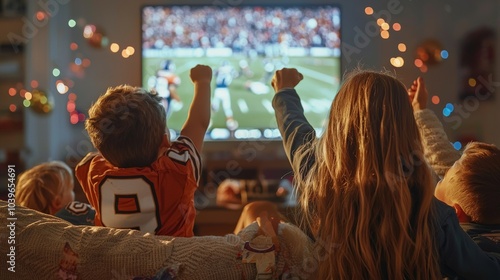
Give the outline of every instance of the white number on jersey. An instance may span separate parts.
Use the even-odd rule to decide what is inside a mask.
[[[134,177],[112,178],[108,177],[104,181],[100,188],[100,198],[101,220],[104,226],[116,228],[129,228],[138,229],[144,232],[154,233],[158,229],[161,222],[159,218],[159,210],[153,183],[143,177]],[[122,203],[127,203],[126,207]]]

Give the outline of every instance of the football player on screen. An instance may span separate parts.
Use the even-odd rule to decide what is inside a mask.
[[[229,130],[233,131],[238,128],[238,122],[234,120],[233,113],[231,105],[231,99],[230,95],[229,86],[232,82],[233,78],[237,77],[237,71],[232,67],[228,61],[223,61],[221,65],[215,72],[215,77],[216,87],[214,91],[214,96],[212,102],[212,109],[215,113],[219,110],[221,103],[226,119],[226,125]]]
[[[164,107],[167,115],[167,119],[171,116],[172,112],[173,103],[178,104],[177,108],[178,107],[182,107],[182,101],[179,96],[177,92],[177,87],[180,85],[181,81],[180,77],[175,74],[175,64],[170,60],[166,60],[161,63],[160,69],[156,72],[156,76],[152,76],[148,82],[148,86],[153,89],[161,99],[161,103]]]

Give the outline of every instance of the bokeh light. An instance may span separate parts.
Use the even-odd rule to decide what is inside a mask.
[[[110,46],[110,50],[114,53],[117,53],[118,52],[120,48],[118,44],[116,43],[112,43]]]
[[[72,113],[70,116],[70,123],[73,124],[77,124],[79,119],[78,114],[76,113]]]
[[[376,21],[379,26],[381,26],[384,22],[385,24],[385,20],[382,18],[378,18],[380,19],[376,19],[378,20]]]
[[[390,36],[388,31],[386,30],[382,30],[380,34],[383,39],[388,39]]]
[[[67,104],[67,111],[70,113],[74,112],[76,108],[76,105],[74,101],[68,101]]]
[[[426,73],[428,70],[428,68],[425,64],[423,65],[419,68],[422,73]]]
[[[451,113],[451,112],[448,108],[444,108],[443,110],[443,114],[445,117],[449,117]]]
[[[368,7],[365,8],[365,14],[368,15],[372,15],[374,11],[373,8],[368,6]]]
[[[31,92],[26,92],[25,95],[25,99],[27,100],[31,100],[32,98],[33,97]]]
[[[77,99],[77,95],[74,93],[70,93],[68,96],[68,100],[75,101]]]
[[[457,141],[453,143],[453,147],[457,150],[463,149],[462,148],[462,143],[459,141]]]
[[[404,64],[404,59],[401,57],[394,57],[396,58],[391,58],[390,63],[391,61],[391,63],[394,67],[398,67],[398,68],[403,66]]]
[[[135,53],[135,49],[131,46],[129,46],[125,49],[129,56],[133,55]]]
[[[450,103],[448,103],[445,105],[445,109],[446,108],[452,112],[454,111],[454,105]]]
[[[52,73],[54,77],[58,77],[60,74],[61,73],[59,69],[58,68],[54,68],[52,71]]]
[[[440,54],[442,59],[447,59],[449,56],[449,54],[447,50],[442,50]]]
[[[15,96],[17,92],[17,90],[16,89],[11,87],[12,88],[9,88],[8,92],[10,96]]]
[[[421,67],[423,66],[423,61],[420,59],[415,59],[414,63],[416,67],[420,68]]]
[[[76,25],[76,21],[74,19],[70,19],[68,22],[68,26],[71,28],[75,27]]]
[[[88,39],[93,37],[94,33],[96,30],[96,26],[94,25],[86,25],[84,28],[83,34],[84,38]]]
[[[473,78],[469,78],[468,83],[469,86],[471,87],[475,87],[477,83],[477,81]]]
[[[46,13],[42,11],[38,11],[36,14],[36,19],[41,22],[45,20],[46,18]]]
[[[57,91],[61,94],[65,94],[69,89],[61,80],[58,80],[56,83],[56,87]]]
[[[31,104],[31,102],[30,101],[25,99],[23,102],[23,106],[25,107],[29,107]]]
[[[17,110],[17,106],[14,104],[10,104],[9,107],[9,111],[11,112],[15,112]]]
[[[440,97],[436,95],[434,95],[431,99],[432,103],[436,105],[438,105],[440,102]]]
[[[128,58],[130,56],[125,48],[123,51],[122,49],[122,53],[121,53],[123,58]]]
[[[30,84],[32,88],[36,88],[40,85],[39,84],[37,80],[32,80],[30,83]]]
[[[382,23],[380,27],[381,27],[382,30],[384,30],[388,31],[390,28],[389,24],[385,22],[383,23]]]
[[[70,44],[70,48],[73,52],[74,51],[78,49],[78,44],[74,42]]]
[[[91,63],[90,59],[86,58],[82,60],[82,66],[85,67],[89,67]]]
[[[393,26],[392,25],[394,31],[400,31],[401,29],[401,25],[398,23],[394,23]]]
[[[398,46],[398,50],[401,52],[405,52],[407,48],[405,44],[403,43],[399,43]]]

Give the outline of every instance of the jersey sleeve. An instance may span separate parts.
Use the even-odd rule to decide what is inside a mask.
[[[99,154],[95,152],[90,152],[92,153],[89,153],[79,162],[75,168],[75,175],[77,179],[85,193],[88,199],[90,200],[89,196],[90,194],[90,185],[88,179],[90,169],[90,165],[93,158],[99,155]]]
[[[201,176],[201,157],[190,138],[180,135],[177,140],[172,142],[171,148],[167,151],[167,156],[176,162],[183,164],[190,164],[192,168],[195,180],[198,184]]]

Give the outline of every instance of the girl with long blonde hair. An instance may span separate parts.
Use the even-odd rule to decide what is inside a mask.
[[[301,227],[312,235],[316,244],[329,249],[316,255],[317,267],[310,275],[310,279],[441,279],[445,276],[478,277],[491,278],[500,276],[500,261],[482,252],[461,230],[452,210],[433,199],[434,185],[430,170],[424,160],[422,144],[406,89],[402,83],[389,75],[367,71],[354,72],[344,82],[332,104],[328,122],[321,137],[317,140],[314,130],[305,118],[299,97],[294,89],[303,77],[296,69],[285,68],[276,72],[272,84],[276,92],[273,102],[285,149],[293,167],[295,184],[303,217]]]

